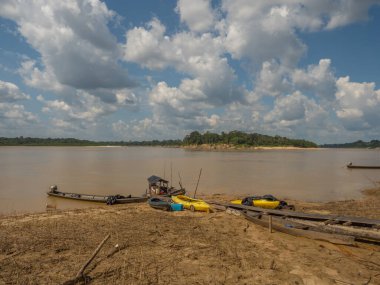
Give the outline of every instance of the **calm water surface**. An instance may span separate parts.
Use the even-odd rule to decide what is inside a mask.
[[[344,166],[351,161],[357,164],[380,165],[380,150],[354,150],[332,149],[308,150],[264,150],[249,152],[218,152],[192,151],[174,148],[146,147],[0,147],[0,214],[9,214],[45,211],[47,203],[60,209],[94,206],[94,204],[47,197],[46,193],[52,184],[57,184],[60,191],[93,194],[123,194],[142,195],[147,187],[147,177],[154,174],[173,180],[173,186],[178,186],[180,172],[183,185],[190,193],[194,191],[200,168],[202,168],[202,175],[198,189],[198,193],[261,194],[272,194],[279,197],[313,201],[325,201],[358,198],[361,189],[373,187],[375,181],[380,181],[380,170],[349,170]]]

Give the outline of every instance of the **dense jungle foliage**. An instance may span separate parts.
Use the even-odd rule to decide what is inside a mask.
[[[378,140],[372,140],[368,142],[365,142],[361,140],[359,140],[354,142],[341,144],[327,144],[321,145],[321,147],[330,148],[371,148],[369,149],[376,148],[380,148],[380,141]]]
[[[34,146],[98,146],[102,145],[121,146],[185,146],[190,145],[213,144],[213,145],[222,144],[237,146],[279,146],[310,147],[317,147],[316,143],[300,139],[289,139],[285,137],[263,135],[256,133],[251,134],[239,131],[232,131],[227,133],[223,132],[220,134],[208,132],[202,134],[197,131],[193,131],[182,140],[166,140],[136,141],[99,141],[81,140],[73,138],[42,138],[20,137],[10,138],[0,137],[0,145],[17,146],[15,145]]]

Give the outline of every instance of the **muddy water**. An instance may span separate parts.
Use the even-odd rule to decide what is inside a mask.
[[[46,192],[51,184],[56,184],[61,191],[94,194],[126,194],[142,195],[147,187],[147,177],[154,174],[164,177],[173,182],[173,186],[178,186],[180,173],[183,186],[191,192],[195,189],[199,171],[202,167],[202,174],[198,189],[198,193],[261,194],[272,194],[279,197],[313,201],[324,201],[356,198],[360,196],[360,190],[369,187],[373,187],[375,182],[380,180],[380,170],[349,170],[344,166],[351,161],[357,164],[380,165],[380,150],[345,150],[339,149],[301,150],[262,150],[250,152],[222,152],[192,151],[175,148],[143,147],[0,147],[0,214],[9,214],[46,211],[46,204],[58,208],[77,208],[93,206],[92,203],[71,201],[47,197]]]

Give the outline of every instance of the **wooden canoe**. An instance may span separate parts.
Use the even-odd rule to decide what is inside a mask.
[[[321,232],[331,234],[336,234],[354,237],[356,241],[361,241],[374,243],[379,244],[380,242],[380,232],[374,229],[360,228],[349,226],[335,225],[331,225],[320,222],[308,221],[297,219],[272,216],[272,221],[285,227],[298,229],[309,230],[317,232]],[[262,217],[263,215],[256,213],[246,213],[251,216]]]
[[[111,204],[117,204],[134,203],[143,202],[147,201],[148,197],[134,197],[130,195],[126,196],[118,195],[107,195],[107,196],[87,194],[81,194],[75,193],[61,192],[57,190],[53,190],[55,191],[51,191],[47,192],[47,195],[54,197],[76,200],[80,201],[95,202]]]
[[[349,164],[348,163],[347,168],[354,169],[380,169],[380,166],[374,166],[358,165]]]
[[[315,221],[328,222],[330,221],[339,224],[349,223],[354,226],[365,227],[370,227],[375,228],[380,227],[380,220],[374,219],[370,219],[362,217],[347,216],[335,215],[327,215],[312,213],[306,213],[294,211],[284,210],[279,210],[265,209],[257,207],[241,205],[217,203],[217,204],[235,209],[244,210],[273,215],[274,216],[288,217],[301,219]]]
[[[272,229],[277,231],[299,237],[303,237],[311,239],[325,241],[336,244],[349,245],[354,245],[355,240],[353,236],[344,235],[336,234],[332,234],[310,230],[303,228],[295,227],[292,225],[283,224],[272,220]],[[248,220],[254,223],[264,227],[269,227],[269,218],[263,215],[259,217],[257,214],[253,214],[248,212],[246,213],[242,211],[243,216]]]

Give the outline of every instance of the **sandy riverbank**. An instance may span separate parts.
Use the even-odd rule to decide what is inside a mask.
[[[44,213],[0,218],[0,284],[61,284],[73,278],[100,242],[108,233],[112,236],[85,272],[92,278],[91,284],[380,284],[380,251],[377,245],[360,244],[356,247],[340,246],[325,242],[298,238],[277,232],[270,234],[266,229],[248,222],[244,218],[217,211],[212,214],[185,212],[164,212],[150,208],[147,204],[100,206],[88,209],[65,211],[52,211]],[[380,219],[380,189],[366,190],[364,199],[326,203],[306,203],[293,201],[298,210],[310,212],[333,213],[362,216]],[[206,197],[215,200],[228,201],[230,197],[218,195]]]

